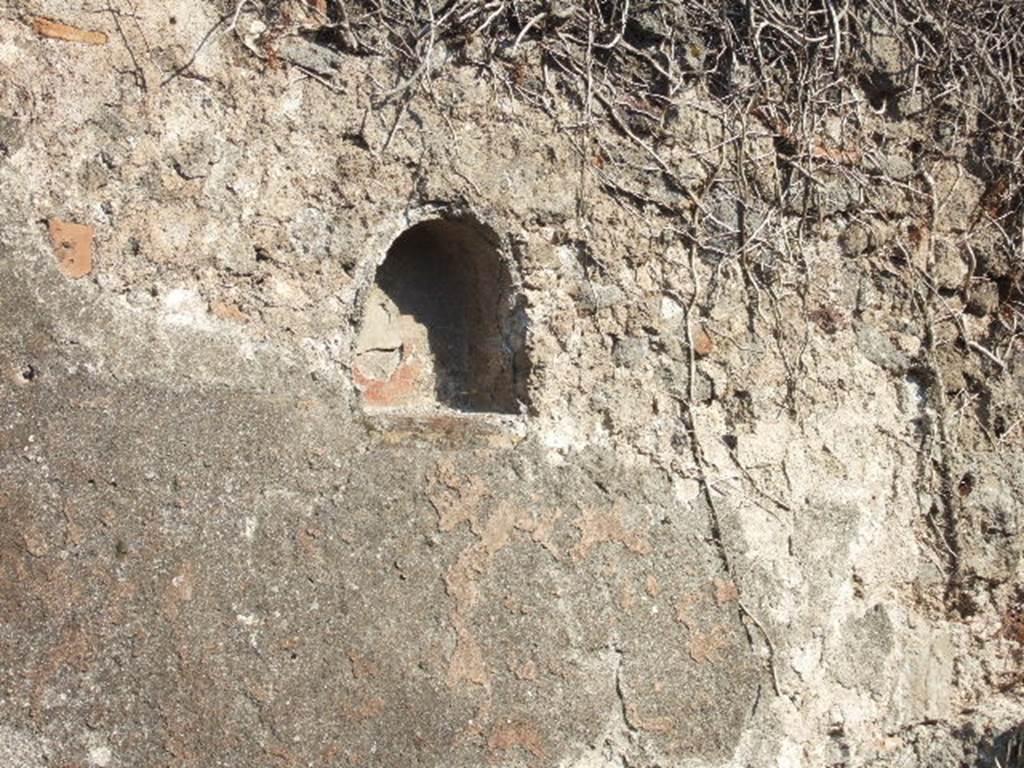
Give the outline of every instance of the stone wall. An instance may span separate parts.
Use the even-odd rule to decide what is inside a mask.
[[[741,177],[724,153],[731,127],[720,102],[700,83],[676,91],[664,163],[712,193],[696,201],[666,182],[653,160],[612,120],[589,128],[618,166],[579,155],[578,105],[553,93],[547,111],[524,104],[478,67],[450,62],[401,103],[375,104],[372,85],[393,81],[392,63],[283,35],[267,62],[257,7],[143,0],[110,11],[53,0],[0,3],[0,764],[15,766],[487,766],[991,766],[1024,713],[1021,701],[1021,366],[996,327],[1017,317],[1013,264],[999,261],[998,232],[976,225],[989,186],[963,158],[914,155],[921,124],[875,113],[869,86],[859,93],[857,135],[824,124],[813,195],[773,209],[705,184],[711,173]],[[416,398],[369,402],[359,356],[409,348],[365,339],[386,255],[413,225],[436,219],[486,228],[496,273],[487,297],[480,280],[457,283],[475,318],[495,317],[509,349],[464,342],[459,381],[486,381],[494,401],[454,399],[419,379]],[[779,182],[779,131],[763,124],[751,134],[745,184],[769,190]],[[847,180],[850,140],[867,185]],[[704,210],[701,242],[680,232]],[[780,239],[748,250],[742,231]]]

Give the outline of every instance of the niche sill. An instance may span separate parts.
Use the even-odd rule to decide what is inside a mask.
[[[361,420],[372,440],[385,444],[424,443],[435,445],[505,448],[514,446],[523,441],[527,434],[527,417],[523,415],[488,412],[475,412],[435,406],[413,407],[384,407],[362,408]]]

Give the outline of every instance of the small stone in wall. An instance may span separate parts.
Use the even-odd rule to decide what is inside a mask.
[[[21,120],[13,117],[0,116],[0,158],[11,155],[18,151],[24,143],[24,126]]]
[[[994,282],[985,280],[971,285],[968,303],[966,309],[970,314],[980,317],[993,313],[998,309],[1000,301],[999,288]]]
[[[80,278],[88,274],[92,268],[92,241],[95,230],[91,226],[51,219],[49,223],[49,231],[52,244],[61,272],[71,278]]]
[[[977,208],[985,189],[980,181],[953,161],[940,161],[932,171],[939,209],[936,222],[938,231],[965,231],[969,229],[976,214]]]
[[[643,362],[649,350],[649,345],[645,338],[630,337],[616,340],[613,350],[613,358],[617,366],[631,369],[639,367]]]
[[[692,337],[694,352],[697,357],[704,357],[710,354],[714,348],[714,341],[703,327],[698,327],[694,329]]]
[[[934,243],[934,258],[933,279],[939,289],[954,290],[961,288],[969,276],[968,267],[961,255],[956,243],[943,238],[937,238]]]
[[[865,226],[859,223],[853,223],[844,231],[840,238],[840,244],[844,253],[849,256],[857,256],[863,253],[869,249],[871,245],[869,231]]]
[[[910,362],[909,358],[899,349],[888,336],[872,326],[862,325],[857,330],[857,346],[865,357],[873,363],[893,373],[902,374],[908,369]]]
[[[222,319],[240,322],[248,322],[250,318],[236,305],[222,301],[216,301],[210,304],[210,312],[215,316]]]

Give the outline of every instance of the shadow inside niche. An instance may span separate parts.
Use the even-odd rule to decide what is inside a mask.
[[[439,405],[463,411],[514,413],[518,411],[516,355],[521,346],[513,311],[511,278],[486,230],[475,223],[457,220],[430,220],[408,229],[393,244],[379,270],[367,306],[354,362],[358,384],[361,380],[365,403],[370,406],[410,406]]]
[[[1016,726],[1007,730],[1000,734],[988,744],[983,744],[980,750],[976,764],[976,768],[1024,768],[1024,721]]]

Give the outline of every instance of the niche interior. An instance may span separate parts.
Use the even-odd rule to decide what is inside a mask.
[[[411,226],[394,241],[376,272],[374,283],[365,302],[362,323],[354,351],[353,375],[366,409],[446,409],[468,412],[518,413],[524,398],[527,369],[523,344],[523,313],[508,269],[499,252],[497,238],[490,229],[468,219],[433,219]]]

